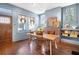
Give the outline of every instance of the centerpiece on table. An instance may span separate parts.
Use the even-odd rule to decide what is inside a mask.
[[[43,27],[38,27],[36,33],[38,35],[43,35],[44,29]]]

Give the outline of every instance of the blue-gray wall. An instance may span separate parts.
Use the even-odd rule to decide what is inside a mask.
[[[34,30],[37,28],[39,23],[38,24],[39,20],[39,16],[38,15],[31,12],[27,10],[25,10],[19,7],[14,6],[10,4],[4,3],[0,3],[0,15],[5,15],[12,16],[12,40],[14,41],[23,40],[21,39],[26,39],[27,37],[26,33],[28,32],[28,24],[26,24],[27,28],[27,31],[18,32],[18,16],[19,14],[32,17],[35,17],[35,26]]]
[[[59,21],[60,19],[61,21],[61,7],[56,7],[58,8],[53,8],[55,9],[48,10],[45,12],[46,18],[51,17],[57,17]]]
[[[41,15],[45,15],[45,17],[46,21],[49,17],[57,17],[59,21],[60,20],[61,22],[61,7],[56,7],[56,8],[45,11],[45,13],[38,15],[41,17]],[[41,19],[42,18],[40,18],[40,19]],[[48,27],[48,24],[47,25]]]

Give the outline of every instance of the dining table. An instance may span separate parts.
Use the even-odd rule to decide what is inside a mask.
[[[45,39],[43,40],[49,40],[50,42],[49,41],[50,49],[49,47],[50,51],[50,55],[52,55],[52,41],[54,41],[55,48],[57,48],[57,44],[56,39],[60,36],[51,34],[43,33],[43,35],[36,34],[36,32],[32,33],[26,33],[28,34],[30,39],[33,37]]]

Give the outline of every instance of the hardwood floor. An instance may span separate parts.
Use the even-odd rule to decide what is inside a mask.
[[[43,48],[45,48],[44,45],[46,45],[46,41],[44,40],[41,41],[41,40],[36,41],[38,40],[33,40],[29,41],[27,38],[26,40],[15,42],[11,44],[11,43],[7,45],[5,43],[4,46],[2,44],[0,51],[0,55],[41,55],[45,54],[44,51],[47,50]],[[47,53],[46,54],[49,54],[49,50],[45,52]],[[38,43],[38,41],[39,41],[39,42]],[[39,44],[40,43],[42,44]]]
[[[14,42],[15,43],[4,43],[0,44],[0,55],[49,55],[50,54],[49,51],[49,43],[48,45],[49,41],[43,40],[35,40],[37,39],[33,40],[30,40],[26,39],[26,40]],[[58,49],[57,47],[56,49],[54,44],[52,44],[53,52],[52,50],[53,54],[54,55],[67,55],[78,54],[79,56],[79,45],[69,44],[71,43],[59,42],[58,40],[57,45],[58,43]],[[53,42],[52,41],[52,43],[53,43]],[[73,51],[73,52],[72,53],[72,51]],[[76,54],[76,52],[77,52],[77,53]]]

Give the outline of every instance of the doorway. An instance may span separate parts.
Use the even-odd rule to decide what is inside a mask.
[[[10,16],[4,16],[0,15],[0,54],[2,54],[2,51],[6,50],[6,47],[10,46],[12,43],[12,17]]]

